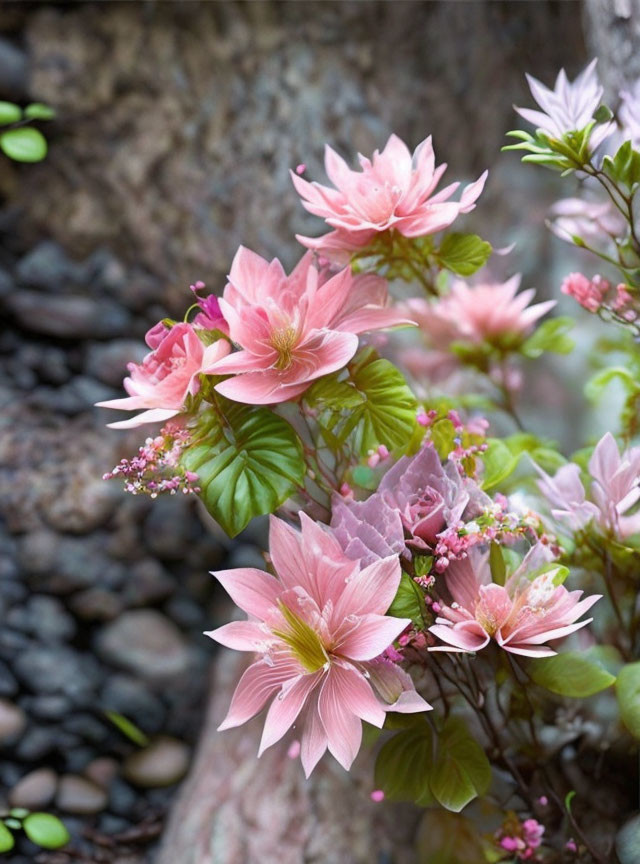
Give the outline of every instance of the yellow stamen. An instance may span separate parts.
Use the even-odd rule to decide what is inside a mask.
[[[279,352],[279,357],[274,367],[281,370],[287,369],[291,365],[292,359],[292,355],[297,339],[297,334],[295,328],[291,326],[287,326],[273,332],[271,339],[271,344],[275,350]]]
[[[330,660],[317,633],[303,620],[279,600],[278,606],[290,629],[280,631],[274,629],[272,632],[286,643],[292,650],[296,658],[307,671],[312,673],[323,667]]]

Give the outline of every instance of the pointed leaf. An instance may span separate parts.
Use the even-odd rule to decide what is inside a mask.
[[[445,236],[437,253],[438,260],[443,267],[459,275],[467,276],[473,274],[485,264],[492,252],[491,244],[474,234],[466,234],[452,233]]]
[[[47,151],[47,143],[43,135],[36,129],[29,126],[7,130],[0,135],[0,148],[7,156],[15,161],[24,162],[38,162],[45,158]]]
[[[622,721],[631,734],[636,738],[640,739],[640,661],[625,665],[619,673],[616,685],[617,697]]]
[[[536,684],[556,694],[574,698],[585,698],[606,689],[615,683],[616,677],[612,674],[598,661],[596,656],[575,652],[565,652],[551,657],[535,659],[527,662],[527,672]]]
[[[422,718],[418,721],[413,721],[411,726],[395,735],[384,744],[378,755],[375,766],[375,787],[383,790],[389,800],[411,801],[426,807],[434,801],[429,789],[429,776],[431,768],[433,751],[433,736],[429,725]]]
[[[23,829],[28,838],[35,844],[47,849],[57,849],[66,845],[70,839],[69,832],[63,823],[56,816],[46,813],[36,812],[29,815],[23,822]]]
[[[200,496],[209,512],[230,536],[235,536],[256,516],[272,512],[290,496],[304,480],[305,467],[301,442],[291,425],[268,408],[245,405],[216,397],[216,407],[205,410],[198,419],[193,435],[194,443],[182,453],[181,463],[185,469],[196,473],[201,491]]]
[[[22,118],[22,111],[20,107],[12,102],[0,101],[0,125],[8,125],[20,121]]]
[[[15,842],[13,835],[1,820],[0,823],[0,853],[7,852],[14,848]]]
[[[470,735],[462,719],[451,715],[445,723],[438,739],[438,754],[431,773],[430,784],[433,795],[442,806],[454,812],[459,812],[475,797],[485,794],[491,782],[491,770],[489,761],[483,749]]]

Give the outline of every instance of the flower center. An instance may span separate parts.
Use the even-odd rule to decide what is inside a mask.
[[[272,630],[275,636],[283,640],[291,649],[296,658],[307,672],[314,673],[324,666],[329,662],[329,657],[318,635],[310,626],[283,603],[279,601],[278,606],[289,628],[281,630]]]
[[[278,352],[279,356],[275,364],[275,368],[281,370],[288,369],[292,362],[292,356],[297,340],[297,333],[294,327],[290,325],[274,331],[271,336],[271,346]]]

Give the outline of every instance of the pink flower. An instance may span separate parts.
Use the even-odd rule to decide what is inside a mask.
[[[442,605],[441,615],[429,631],[452,647],[435,648],[430,650],[477,651],[487,646],[492,638],[503,648],[511,653],[534,657],[548,656],[557,653],[543,643],[564,637],[589,623],[592,619],[576,622],[601,596],[597,594],[580,601],[583,591],[568,592],[562,585],[556,585],[557,568],[548,570],[530,580],[528,575],[549,559],[548,549],[539,545],[532,548],[516,571],[503,586],[493,583],[487,553],[474,548],[466,559],[452,562],[447,569],[444,579],[452,601],[450,605]]]
[[[587,201],[577,198],[566,198],[555,202],[550,209],[551,218],[550,223],[550,229],[557,237],[573,244],[574,235],[580,237],[591,245],[601,247],[607,243],[611,237],[618,237],[624,232],[625,226],[624,220],[620,213],[614,209],[610,202],[604,201]]]
[[[627,90],[620,91],[621,104],[618,113],[622,128],[622,133],[625,138],[631,141],[634,147],[640,147],[640,78]]]
[[[333,276],[313,266],[311,253],[305,255],[290,276],[286,275],[278,259],[269,262],[241,246],[235,257],[220,307],[229,325],[230,338],[243,349],[220,360],[213,369],[216,374],[236,376],[217,385],[216,389],[230,399],[251,404],[270,404],[294,399],[306,390],[313,380],[342,368],[354,355],[358,346],[357,333],[412,323],[402,314],[387,307],[386,281],[376,276],[354,277],[348,268]]]
[[[405,552],[405,543],[403,525],[398,510],[386,503],[382,496],[374,493],[366,501],[356,501],[351,497],[334,496],[332,503],[331,530],[349,559],[360,561],[362,567],[382,559]]]
[[[130,377],[124,378],[124,387],[130,396],[98,403],[98,407],[106,407],[121,410],[144,410],[141,414],[127,420],[108,424],[111,428],[131,428],[147,423],[167,420],[183,410],[187,396],[196,394],[200,388],[199,375],[208,373],[211,366],[230,351],[229,343],[222,339],[206,347],[191,324],[179,323],[168,329],[160,325],[153,327],[147,334],[146,341],[153,349],[140,364],[129,364]]]
[[[292,173],[292,180],[308,211],[324,219],[335,231],[317,239],[298,236],[298,240],[309,248],[319,250],[326,254],[356,250],[368,245],[377,233],[394,230],[407,237],[425,236],[447,228],[460,214],[471,211],[483,189],[487,173],[483,173],[477,181],[464,189],[458,203],[449,200],[460,184],[454,183],[435,193],[436,187],[447,165],[435,166],[435,157],[430,136],[419,145],[412,156],[406,144],[396,135],[391,135],[383,151],[375,151],[371,160],[359,155],[361,171],[352,171],[338,154],[327,145],[325,155],[326,172],[335,188],[308,182]]]
[[[260,753],[283,737],[296,720],[301,734],[301,760],[307,777],[327,748],[347,771],[358,752],[362,736],[361,719],[381,728],[388,710],[413,713],[431,708],[415,691],[408,675],[390,661],[379,657],[411,621],[384,615],[396,593],[401,574],[397,556],[382,559],[361,570],[358,564],[346,557],[332,535],[301,512],[302,535],[278,518],[271,518],[270,553],[277,577],[256,569],[246,568],[214,573],[235,602],[249,615],[248,621],[232,622],[206,634],[227,647],[261,654],[242,676],[220,730],[241,725],[259,712],[272,696],[260,746]]]
[[[525,119],[552,138],[560,138],[567,133],[583,129],[592,121],[594,113],[601,103],[603,88],[598,79],[596,70],[597,59],[593,59],[574,82],[569,82],[563,68],[559,72],[553,90],[548,88],[532,76],[526,75],[531,92],[542,111],[516,107],[516,111]],[[608,123],[596,127],[591,135],[591,144],[594,149],[613,131],[613,123]]]
[[[568,275],[563,281],[561,285],[561,292],[572,297],[584,308],[593,313],[597,313],[604,301],[606,294],[610,287],[609,283],[601,277],[597,276],[591,280],[579,272],[575,272]]]
[[[477,344],[484,342],[499,343],[515,338],[522,339],[532,330],[534,323],[556,305],[556,301],[552,300],[528,306],[535,295],[535,289],[528,289],[517,294],[521,278],[519,274],[502,283],[483,283],[470,287],[463,280],[453,280],[449,294],[434,302],[418,298],[410,299],[404,307],[406,314],[410,315],[427,335],[432,346],[439,350],[446,350],[452,342],[462,341]]]
[[[572,463],[562,466],[552,478],[536,465],[537,470],[542,479],[538,483],[540,490],[552,506],[551,512],[554,517],[566,523],[574,531],[580,530],[593,520],[603,531],[613,533],[618,539],[624,539],[640,531],[640,513],[625,515],[640,500],[640,447],[629,448],[621,454],[612,433],[606,433],[595,447],[589,463],[589,470],[592,480],[590,489],[591,501],[586,499],[586,492],[580,477],[580,468]]]

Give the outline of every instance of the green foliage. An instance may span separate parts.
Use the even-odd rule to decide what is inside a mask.
[[[438,739],[437,757],[432,768],[430,782],[431,792],[439,803],[448,810],[459,812],[475,797],[485,794],[491,782],[491,771],[488,759],[483,749],[469,734],[464,722],[458,717],[450,716],[445,722]]]
[[[491,244],[474,234],[449,233],[445,236],[436,254],[437,261],[442,267],[459,275],[468,276],[474,273],[484,265],[490,256],[492,251]]]
[[[635,738],[640,739],[640,661],[625,665],[619,672],[616,684],[617,697],[622,721],[627,729]]]
[[[389,800],[410,801],[422,806],[428,806],[434,802],[429,785],[429,779],[433,757],[433,734],[427,721],[420,715],[408,728],[401,731],[386,742],[379,752],[375,766],[375,786],[382,789]]]
[[[56,816],[46,813],[36,812],[28,815],[24,820],[22,824],[23,829],[29,840],[45,849],[58,849],[69,843],[70,837],[66,827]]]
[[[0,822],[0,853],[7,852],[13,849],[15,844],[14,838],[11,832],[1,820]]]
[[[566,354],[571,352],[575,344],[573,340],[566,334],[574,325],[574,321],[569,317],[558,317],[545,320],[522,345],[520,350],[523,355],[535,359],[545,352],[550,352],[558,354]]]
[[[55,110],[43,103],[30,103],[24,110],[24,117],[31,120],[52,120],[55,116]]]
[[[574,698],[585,698],[612,686],[616,681],[616,677],[608,671],[595,653],[564,652],[551,657],[528,660],[527,665],[527,672],[536,684],[556,694]]]
[[[619,148],[613,157],[607,155],[603,157],[602,169],[607,176],[617,185],[624,188],[629,194],[633,194],[640,185],[640,152],[633,148],[631,141],[627,139]]]
[[[493,541],[490,545],[489,561],[492,580],[495,584],[504,586],[506,579],[506,564],[502,552],[502,547],[497,542]]]
[[[572,172],[586,164],[591,157],[590,142],[591,134],[597,122],[595,118],[584,129],[567,132],[560,138],[555,138],[538,129],[534,135],[522,130],[514,130],[506,133],[508,137],[517,139],[519,143],[503,146],[502,151],[526,151],[521,162],[538,164],[564,174]]]
[[[0,125],[7,125],[18,122],[22,119],[22,111],[18,105],[4,101],[0,101]]]
[[[614,381],[618,381],[621,385],[627,394],[637,393],[640,392],[640,384],[626,367],[616,366],[601,370],[589,379],[585,387],[585,396],[594,402],[600,399],[608,386]]]
[[[348,378],[342,378],[338,375],[327,376],[314,384],[305,395],[305,401],[317,411],[317,419],[328,446],[337,449],[350,439],[356,452],[361,456],[383,444],[391,450],[404,450],[408,445],[416,428],[417,402],[401,373],[389,361],[379,358],[373,349],[366,349],[357,355],[348,368]]]
[[[267,408],[243,405],[216,396],[214,405],[201,414],[193,431],[194,443],[183,452],[181,463],[184,469],[197,473],[201,490],[200,496],[208,510],[230,537],[235,536],[256,516],[272,512],[290,496],[304,480],[305,466],[301,442],[296,433],[287,421]]]
[[[478,828],[470,819],[456,813],[433,809],[426,812],[421,822],[418,833],[419,864],[487,864],[484,847]]]
[[[496,486],[510,475],[515,469],[517,465],[519,457],[513,454],[505,442],[499,439],[493,438],[487,439],[488,447],[482,456],[482,460],[484,464],[484,473],[482,483],[482,487],[485,491]]]
[[[45,158],[47,151],[47,144],[46,140],[40,131],[34,128],[26,126],[7,130],[0,135],[0,148],[7,156],[15,161],[24,162],[38,162]]]
[[[375,766],[375,784],[385,791],[385,795],[393,800],[410,800],[421,806],[427,806],[436,801],[448,810],[458,812],[477,796],[485,794],[491,782],[490,764],[483,749],[470,735],[461,717],[449,716],[438,735],[434,736],[428,723],[423,717],[414,719],[411,724],[385,743],[380,752]]]
[[[410,575],[403,571],[397,593],[388,610],[387,614],[393,617],[405,618],[409,618],[419,627],[423,627],[425,619],[426,609],[423,593]]]
[[[105,711],[105,715],[114,726],[126,737],[135,744],[141,747],[145,747],[149,744],[149,740],[143,731],[130,720],[123,715],[113,711]]]

